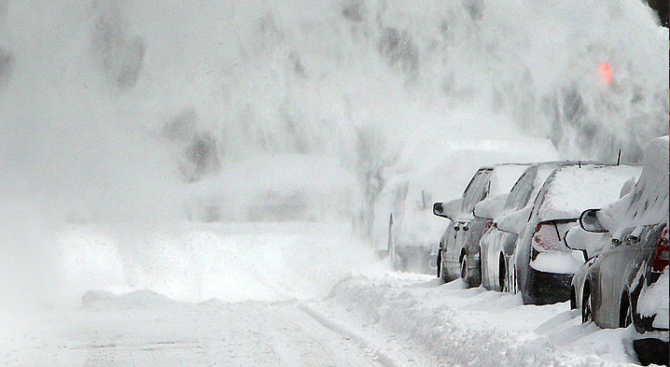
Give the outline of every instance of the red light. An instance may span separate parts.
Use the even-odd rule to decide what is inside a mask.
[[[610,84],[613,78],[613,72],[611,67],[609,63],[604,63],[600,65],[599,70],[599,74],[604,81],[605,83]]]

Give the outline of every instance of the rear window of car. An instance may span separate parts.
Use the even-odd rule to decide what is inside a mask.
[[[576,166],[567,166],[559,168],[545,184],[535,204],[537,210],[541,220],[547,220],[567,218],[577,218],[583,210],[590,208],[600,208],[618,199],[623,184],[630,179],[639,177],[642,167],[628,166],[601,166],[589,165],[580,167]]]

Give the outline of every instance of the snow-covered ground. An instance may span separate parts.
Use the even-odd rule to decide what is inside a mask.
[[[480,165],[478,157],[506,146],[529,148],[523,141],[549,139],[562,158],[614,160],[620,148],[625,162],[639,161],[643,143],[667,132],[667,28],[659,27],[652,11],[641,1],[444,0],[238,1],[61,0],[43,1],[0,0],[0,319],[0,364],[9,366],[226,365],[340,365],[448,365],[499,361],[481,356],[468,363],[430,343],[449,342],[459,346],[458,337],[508,352],[512,362],[529,347],[538,365],[552,364],[552,353],[566,353],[566,364],[581,360],[608,365],[628,358],[620,347],[621,330],[588,333],[612,336],[583,347],[542,337],[534,328],[558,315],[566,339],[580,329],[559,305],[535,309],[519,306],[517,299],[478,290],[463,290],[389,272],[357,235],[371,231],[376,197],[400,173],[414,178],[450,156],[456,165],[445,175],[468,178]],[[471,299],[487,305],[487,296],[510,303],[503,313],[524,316],[503,324],[491,310],[474,318],[501,325],[481,337],[456,320],[473,312],[443,303]],[[364,300],[394,304],[398,312],[363,328],[376,310]],[[326,220],[322,223],[187,223],[192,220]],[[440,324],[455,337],[434,335],[429,342],[422,332]],[[302,207],[306,216],[275,216],[275,210]],[[463,191],[459,182],[446,182],[444,195]],[[508,342],[510,333],[532,343],[527,347]],[[419,326],[398,331],[399,316]],[[439,309],[453,309],[454,320],[444,320]],[[598,72],[606,65],[613,79],[603,81]],[[464,357],[475,354],[462,346]],[[219,211],[233,209],[229,218]]]
[[[348,226],[310,222],[292,223],[184,224],[171,230],[153,228],[131,231],[125,226],[75,226],[62,232],[57,246],[67,278],[57,301],[70,296],[71,304],[53,303],[48,307],[13,318],[2,317],[0,333],[0,366],[184,366],[547,366],[622,366],[636,361],[630,350],[630,330],[601,330],[592,324],[582,325],[567,303],[545,306],[524,306],[518,296],[477,289],[466,289],[460,281],[442,285],[433,277],[391,272],[387,262],[376,259],[368,247],[347,236]],[[129,242],[143,246],[127,252]]]

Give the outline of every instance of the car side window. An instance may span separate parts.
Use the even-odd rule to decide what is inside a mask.
[[[533,189],[533,185],[537,171],[537,167],[531,167],[522,175],[512,189],[505,204],[505,209],[515,210],[519,210],[527,204]]]
[[[533,217],[537,216],[545,201],[546,195],[553,180],[554,175],[552,174],[543,185],[534,200],[532,210],[529,219]]]
[[[463,210],[465,212],[471,212],[476,204],[488,196],[489,188],[489,180],[491,172],[491,169],[480,169],[476,174],[464,193]]]

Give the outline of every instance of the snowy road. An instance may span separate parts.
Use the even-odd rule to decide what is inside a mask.
[[[3,365],[8,366],[247,366],[383,366],[370,351],[363,350],[357,342],[328,328],[291,302],[266,303],[262,302],[248,302],[228,304],[213,300],[196,304],[174,302],[150,292],[137,292],[120,297],[103,294],[87,295],[84,312],[48,318],[44,322],[63,325],[62,329],[48,335],[30,335],[32,345],[26,345],[2,354]]]
[[[347,225],[308,223],[244,224],[184,224],[176,228],[127,226],[73,226],[63,231],[58,238],[59,245],[54,256],[61,264],[53,269],[55,284],[63,283],[58,296],[71,301],[15,319],[0,318],[0,365],[7,366],[385,366],[371,350],[366,350],[360,340],[323,321],[301,301],[325,296],[336,282],[355,268],[375,261],[370,251],[353,242]]]

